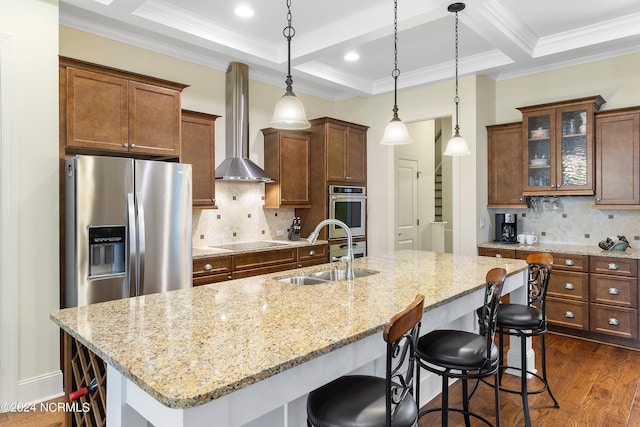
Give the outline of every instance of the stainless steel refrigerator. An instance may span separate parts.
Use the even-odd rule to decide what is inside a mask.
[[[192,188],[191,165],[158,161],[139,160],[123,158],[77,155],[65,159],[65,306],[70,307],[183,288],[192,287]]]

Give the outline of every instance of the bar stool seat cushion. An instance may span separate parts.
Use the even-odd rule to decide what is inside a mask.
[[[313,425],[319,427],[361,427],[384,426],[386,417],[386,378],[362,375],[351,375],[341,377],[315,390],[309,394],[307,401],[307,416]],[[402,403],[393,421],[391,426],[410,426],[417,420],[417,406],[412,396],[408,395]]]
[[[453,330],[436,330],[425,335],[419,339],[416,352],[420,359],[430,363],[448,368],[459,369],[481,369],[487,360],[487,338],[481,335],[465,331]],[[499,357],[498,348],[492,344],[491,353],[491,363],[496,362]]]
[[[497,323],[499,327],[519,329],[536,329],[544,327],[545,319],[542,311],[532,306],[516,304],[501,304],[498,314]]]

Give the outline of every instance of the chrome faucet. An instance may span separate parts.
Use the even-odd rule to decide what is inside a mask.
[[[351,231],[349,227],[343,222],[339,220],[335,219],[325,219],[318,224],[314,230],[307,239],[308,242],[313,244],[317,240],[318,234],[321,228],[326,225],[333,224],[338,226],[344,229],[346,233],[348,242],[348,247],[346,255],[340,258],[340,261],[346,261],[347,265],[346,272],[346,280],[352,280],[355,278],[353,270],[352,263],[354,259],[353,248],[353,240]]]

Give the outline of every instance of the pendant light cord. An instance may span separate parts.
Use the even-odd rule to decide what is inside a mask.
[[[458,72],[458,43],[459,39],[458,34],[458,13],[456,10],[455,15],[455,95],[454,100],[456,108],[456,118],[455,135],[459,135],[459,126],[458,122],[459,110],[459,102],[460,100],[459,95]]]
[[[392,110],[394,114],[392,120],[400,120],[398,116],[397,97],[397,81],[400,74],[400,70],[398,68],[398,33],[397,26],[398,22],[397,15],[397,0],[394,0],[394,68],[391,75],[394,79],[394,106]]]
[[[292,26],[291,0],[287,0],[287,19],[288,25],[283,30],[283,36],[287,39],[288,51],[287,64],[288,62],[288,70],[287,79],[285,80],[286,88],[285,95],[293,95],[292,84],[293,82],[291,74],[291,40],[295,34],[295,30]]]

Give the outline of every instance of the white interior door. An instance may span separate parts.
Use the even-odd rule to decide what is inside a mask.
[[[395,245],[395,250],[410,249],[416,250],[419,248],[418,217],[418,161],[414,160],[398,158],[396,164],[396,187],[395,191],[396,197],[396,222]]]

